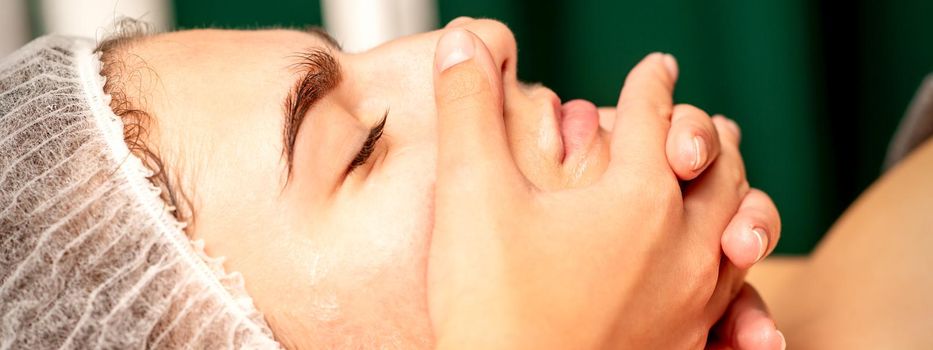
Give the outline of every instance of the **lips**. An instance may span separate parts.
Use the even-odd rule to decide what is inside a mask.
[[[593,103],[581,99],[577,99],[565,103],[561,106],[558,118],[560,126],[560,131],[564,147],[564,160],[570,159],[584,152],[595,136],[599,127],[598,112],[597,108]]]

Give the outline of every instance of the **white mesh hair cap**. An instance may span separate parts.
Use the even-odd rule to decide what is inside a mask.
[[[220,260],[206,257],[202,243],[190,241],[147,176],[153,175],[124,143],[122,121],[109,107],[110,97],[103,92],[104,78],[100,76],[100,60],[92,40],[52,36],[37,39],[0,62],[0,349],[104,348],[109,349],[150,348],[280,348],[244,289],[241,275],[224,271]]]

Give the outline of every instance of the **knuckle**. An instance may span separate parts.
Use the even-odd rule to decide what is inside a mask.
[[[724,168],[726,185],[735,190],[736,195],[738,199],[744,198],[747,194],[750,188],[750,186],[742,166],[733,166],[725,169]]]
[[[729,167],[728,172],[728,178],[732,184],[734,184],[736,188],[748,188],[748,182],[745,175],[744,168],[740,165]]]
[[[744,176],[744,174],[743,173],[741,180],[739,180],[736,189],[737,187],[740,197],[740,198],[745,196],[748,192],[750,188],[750,185],[748,181]]]
[[[743,189],[743,193],[747,193],[749,188],[743,161],[737,149],[728,145],[722,145],[720,157],[722,163],[718,165],[719,172],[720,170],[723,174],[722,175],[725,181],[736,188]]]

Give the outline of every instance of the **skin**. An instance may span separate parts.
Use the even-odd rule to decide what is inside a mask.
[[[837,221],[811,256],[804,259],[783,258],[768,262],[748,277],[759,285],[764,296],[787,335],[788,343],[795,349],[925,349],[933,347],[933,336],[928,330],[933,320],[930,311],[933,306],[933,281],[928,277],[933,259],[929,253],[933,243],[930,229],[933,225],[930,210],[933,205],[933,188],[929,181],[929,174],[933,173],[933,140],[928,140],[894,168],[890,169],[856,200]]]
[[[677,71],[670,55],[651,54],[630,71],[617,106],[617,126],[607,139],[595,134],[578,153],[566,156],[560,165],[574,167],[573,159],[583,159],[590,168],[602,169],[600,177],[585,177],[578,187],[558,187],[525,176],[506,131],[513,132],[502,100],[508,98],[507,77],[479,37],[458,27],[443,35],[438,43],[435,60],[435,90],[438,113],[439,144],[436,215],[429,266],[429,304],[438,339],[438,348],[703,348],[707,342],[707,334],[742,285],[742,271],[720,258],[721,233],[747,193],[736,129],[720,133],[721,154],[709,170],[682,193],[676,176],[666,161],[665,136],[670,127],[672,108],[671,96]],[[567,176],[557,166],[555,177]],[[582,328],[578,320],[589,320]]]
[[[132,104],[147,111],[154,119],[145,138],[178,180],[174,185],[190,199],[190,211],[196,214],[186,231],[195,239],[204,239],[209,255],[226,257],[225,267],[244,275],[248,292],[273,327],[278,340],[290,348],[376,347],[423,348],[433,346],[434,336],[428,309],[426,271],[434,218],[434,192],[438,142],[433,75],[435,45],[444,30],[402,38],[361,54],[346,54],[330,49],[342,66],[343,81],[310,110],[297,136],[293,170],[289,178],[282,148],[282,103],[300,74],[294,68],[294,54],[309,48],[329,48],[321,37],[287,30],[253,31],[196,30],[161,34],[143,38],[124,50],[124,61],[138,68],[123,81]],[[502,74],[509,142],[519,167],[530,181],[556,188],[584,186],[602,175],[607,165],[597,164],[601,156],[581,157],[563,165],[526,161],[554,151],[526,130],[541,128],[544,107],[551,106],[552,91],[519,84],[515,73],[516,47],[510,31],[498,21],[463,19],[451,26],[466,28],[482,39],[491,59],[506,70]],[[719,138],[712,120],[696,108],[677,107],[669,127],[654,138],[668,141],[669,147],[660,149],[664,167],[673,174],[664,181],[695,178],[719,157]],[[748,227],[768,228],[763,247],[747,239],[721,247],[743,269],[758,260],[757,252],[773,249],[779,229],[776,212],[767,196],[738,196],[717,215],[723,226],[714,235],[749,237]],[[382,139],[367,163],[348,174],[346,170],[374,124],[381,119],[387,107],[390,111]],[[701,166],[680,145],[691,144],[696,136],[705,137]],[[763,327],[749,323],[748,331],[775,339],[773,322]],[[740,202],[766,215],[736,214]],[[563,172],[581,162],[595,163],[584,170]],[[731,222],[751,222],[729,229],[725,225]],[[732,128],[722,119],[719,126]],[[734,181],[745,183],[743,174]]]

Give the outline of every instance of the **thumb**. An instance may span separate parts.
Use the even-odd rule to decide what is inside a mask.
[[[503,117],[503,96],[500,71],[482,40],[467,30],[456,29],[445,32],[438,41],[435,53],[434,76],[435,99],[438,117],[438,180],[446,179],[461,184],[467,181],[480,179],[503,178],[503,171],[517,173],[508,145]]]

